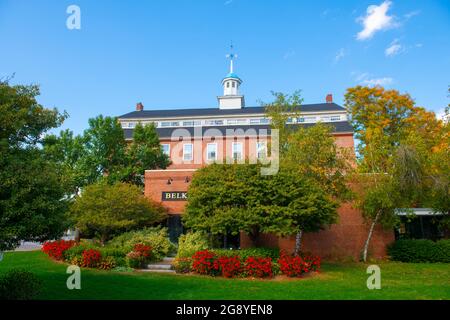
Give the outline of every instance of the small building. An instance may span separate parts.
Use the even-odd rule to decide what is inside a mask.
[[[233,70],[234,55],[230,54],[230,72],[222,79],[223,95],[217,97],[218,107],[210,108],[167,110],[145,110],[142,103],[136,104],[136,110],[118,117],[127,140],[132,140],[133,129],[137,123],[145,124],[152,123],[156,126],[163,150],[171,159],[172,164],[166,170],[146,170],[145,175],[145,195],[150,198],[163,204],[168,210],[170,216],[167,222],[172,239],[176,239],[183,229],[180,217],[186,204],[188,187],[194,171],[212,162],[240,161],[266,158],[269,153],[268,147],[271,140],[270,119],[266,117],[264,106],[246,106],[244,97],[240,90],[243,81]],[[349,204],[344,204],[339,210],[340,219],[338,224],[320,232],[304,235],[303,249],[328,258],[351,258],[358,259],[368,232],[368,227],[364,222],[360,213]],[[327,94],[324,102],[312,104],[304,104],[298,107],[299,115],[289,118],[288,123],[295,126],[312,126],[319,122],[327,123],[332,127],[337,146],[344,148],[354,148],[353,129],[348,121],[346,109],[333,102],[332,94]],[[370,250],[373,256],[384,257],[386,245],[394,240],[394,232],[377,229],[374,234]],[[295,240],[290,238],[279,238],[273,235],[267,234],[261,236],[261,245],[290,250],[294,247]],[[250,247],[250,242],[245,234],[241,234],[237,242],[240,247]]]

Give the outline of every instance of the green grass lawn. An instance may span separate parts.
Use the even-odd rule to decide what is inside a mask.
[[[319,275],[298,280],[263,280],[229,279],[171,274],[135,273],[123,273],[81,269],[81,290],[67,290],[66,285],[67,276],[65,264],[54,262],[41,252],[8,252],[0,263],[0,275],[9,269],[19,267],[34,272],[44,283],[43,291],[39,297],[41,299],[230,299],[421,299],[450,299],[450,264],[412,264],[388,262],[380,262],[382,288],[378,290],[368,290],[366,286],[366,265],[358,263],[347,264],[324,264]]]

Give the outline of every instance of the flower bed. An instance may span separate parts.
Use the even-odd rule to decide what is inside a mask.
[[[152,247],[141,243],[135,244],[132,250],[127,249],[104,247],[98,247],[90,243],[80,243],[78,244],[73,241],[58,240],[44,243],[42,251],[52,259],[65,262],[87,268],[96,268],[106,270],[110,270],[119,267],[143,268],[150,260],[153,257],[152,252]]]
[[[215,276],[222,276],[227,278],[240,277],[271,278],[275,275],[282,274],[291,277],[299,277],[306,273],[313,271],[318,271],[320,268],[320,258],[312,255],[294,256],[289,255],[284,252],[280,253],[280,258],[274,261],[272,257],[248,256],[242,259],[242,255],[233,255],[229,253],[222,255],[210,250],[202,250],[197,252],[190,258],[182,258],[176,259],[174,265],[177,272],[185,273],[191,271],[196,274]]]

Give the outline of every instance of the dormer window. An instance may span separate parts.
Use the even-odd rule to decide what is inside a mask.
[[[232,85],[232,87],[235,88],[235,82],[233,80]]]
[[[227,88],[231,87],[230,86],[230,84],[231,83],[227,82]]]

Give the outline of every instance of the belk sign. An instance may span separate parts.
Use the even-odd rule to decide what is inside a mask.
[[[171,192],[162,192],[162,201],[186,201],[187,199],[187,192],[183,191],[173,191]]]

